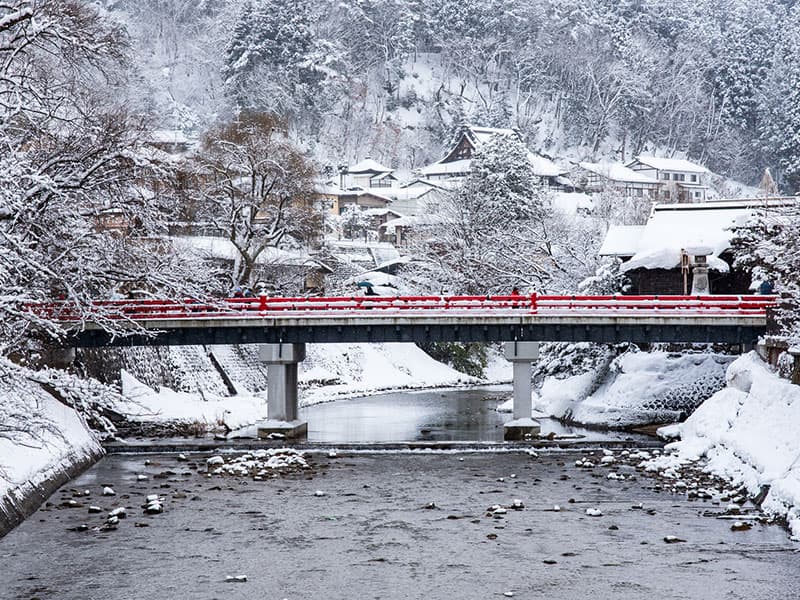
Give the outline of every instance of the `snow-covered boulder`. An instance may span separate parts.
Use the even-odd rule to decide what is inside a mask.
[[[605,373],[589,371],[566,378],[546,377],[534,405],[536,409],[556,417],[584,424],[623,427],[679,420],[692,412],[705,400],[724,386],[726,369],[735,357],[710,353],[676,354],[659,352],[627,352],[614,359]]]
[[[731,481],[735,485],[744,485],[753,496],[768,489],[761,506],[767,513],[787,518],[794,538],[800,539],[800,438],[797,434],[797,427],[800,422],[800,388],[779,377],[752,352],[737,359],[728,370],[728,387],[716,393],[708,400],[684,423],[675,428],[681,439],[667,446],[670,454],[654,459],[654,468],[673,468],[704,457],[707,462],[704,469]]]

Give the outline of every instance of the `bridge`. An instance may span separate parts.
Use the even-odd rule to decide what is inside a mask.
[[[348,297],[227,298],[214,302],[191,300],[125,300],[97,302],[86,315],[65,301],[31,307],[38,316],[60,321],[71,332],[67,344],[77,347],[168,345],[261,344],[260,359],[268,365],[268,421],[258,433],[280,432],[289,435],[301,435],[307,427],[297,420],[297,367],[305,357],[305,343],[360,342],[505,342],[505,357],[514,364],[514,420],[506,427],[507,439],[538,431],[538,425],[531,420],[531,368],[538,355],[538,342],[547,341],[615,343],[622,342],[724,343],[750,346],[766,332],[767,310],[776,305],[776,296],[567,296],[370,296]]]
[[[38,315],[63,322],[72,332],[67,344],[78,347],[266,343],[492,341],[588,341],[602,343],[630,342],[751,343],[766,331],[766,309],[775,305],[775,296],[411,296],[399,297],[365,296],[361,297],[229,298],[212,303],[189,300],[121,300],[95,303],[94,307],[106,321],[106,326],[81,315],[67,302],[36,306]],[[109,321],[125,334],[107,332]]]

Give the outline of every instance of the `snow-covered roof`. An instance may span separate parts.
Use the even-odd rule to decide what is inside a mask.
[[[348,173],[353,174],[368,173],[372,172],[377,173],[390,173],[394,170],[387,167],[370,158],[366,158],[352,166],[348,168]]]
[[[633,256],[639,248],[639,245],[645,226],[641,225],[630,226],[622,225],[612,225],[607,232],[603,242],[598,253],[601,256]]]
[[[372,196],[379,199],[387,202],[391,202],[392,198],[382,193],[377,192],[372,189],[366,190],[362,188],[354,188],[344,191],[340,191],[338,195],[343,199],[350,197]],[[383,191],[389,188],[381,188]]]
[[[398,217],[402,217],[402,214],[392,209],[388,208],[371,208],[363,210],[363,214],[369,216],[383,216],[390,213]]]
[[[377,174],[370,179],[372,181],[378,181],[382,180],[386,178],[396,179],[392,173],[393,172],[385,172]]]
[[[579,166],[584,169],[611,181],[626,183],[637,183],[657,185],[661,183],[656,179],[635,171],[627,167],[620,163],[608,162],[590,163],[592,162],[579,162]]]
[[[575,215],[580,211],[584,211],[588,212],[592,210],[594,206],[593,202],[590,196],[583,193],[571,192],[553,192],[551,195],[553,208],[564,214]]]
[[[731,228],[745,223],[754,210],[752,205],[739,202],[710,202],[691,204],[660,204],[655,206],[647,223],[642,230],[635,253],[630,261],[623,264],[621,270],[626,271],[638,268],[654,269],[659,268],[670,269],[680,265],[680,250],[695,247],[706,247],[712,251],[708,261],[710,268],[724,272],[729,271],[729,266],[724,260],[719,259],[719,255],[730,247],[732,233]],[[610,255],[611,241],[607,249],[605,241],[601,250]]]
[[[433,181],[418,177],[400,183],[395,189],[400,188],[408,188],[420,186],[424,186],[430,188],[440,188],[444,187],[445,182]]]
[[[527,157],[532,166],[533,172],[540,177],[556,177],[564,174],[568,172],[568,170],[559,166],[551,160],[547,158],[529,151]]]
[[[180,130],[166,129],[162,129],[160,130],[155,130],[150,133],[149,139],[152,143],[161,144],[169,144],[180,145],[189,144],[190,142],[189,138]]]
[[[414,186],[391,188],[385,191],[396,201],[399,200],[416,200],[427,194],[439,192],[439,186],[430,186],[414,185]]]
[[[667,158],[638,155],[635,159],[629,166],[638,162],[657,170],[672,171],[704,174],[710,172],[707,168],[701,165],[697,164],[685,159]]]
[[[238,252],[232,242],[226,238],[210,236],[178,236],[173,238],[175,244],[196,252],[204,257],[232,261],[238,257]],[[268,246],[258,257],[256,263],[261,265],[268,264],[287,266],[325,266],[318,261],[314,259],[306,252],[298,250],[287,250]]]
[[[342,189],[338,185],[327,182],[323,183],[319,182],[314,184],[314,191],[319,194],[334,196],[338,195],[342,193]]]
[[[498,128],[484,127],[469,125],[468,128],[472,138],[480,144],[488,142],[493,136],[497,135],[502,136],[519,137],[519,133],[514,130],[509,128]]]
[[[471,159],[462,159],[445,163],[441,162],[437,162],[421,168],[420,171],[423,175],[433,175],[456,174],[469,173],[471,166]]]
[[[424,167],[419,170],[424,175],[437,175],[466,173],[470,172],[471,166],[471,159],[461,159],[456,161],[446,162],[438,162]],[[558,166],[554,162],[547,158],[532,152],[528,152],[528,159],[531,164],[534,174],[540,177],[555,177],[565,174],[568,170]]]
[[[410,227],[422,225],[432,225],[441,223],[443,219],[441,215],[433,214],[420,214],[422,215],[408,216],[388,221],[380,226],[380,228],[385,228],[389,232],[393,231],[396,227]]]

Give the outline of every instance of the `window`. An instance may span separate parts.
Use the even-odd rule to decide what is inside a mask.
[[[690,177],[690,181],[693,182],[697,182],[697,176],[696,174],[692,174]]]
[[[663,173],[662,175],[662,179],[665,180],[669,180],[670,178],[670,174],[668,173]]]
[[[643,195],[643,189],[639,188],[637,188],[636,191],[636,196],[638,197],[642,197]]]
[[[679,180],[681,181],[685,181],[685,174],[679,174]]]
[[[700,198],[702,195],[703,194],[699,191],[695,191],[694,194],[695,198]]]
[[[665,199],[669,199],[670,197],[670,191],[668,190],[664,190],[663,192],[663,196]]]

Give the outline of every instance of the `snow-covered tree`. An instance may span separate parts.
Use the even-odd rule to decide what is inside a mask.
[[[354,204],[345,207],[340,216],[340,224],[346,237],[353,239],[365,234],[367,228],[369,224],[369,219],[362,208]]]
[[[586,249],[574,252],[576,247],[566,241],[573,237],[582,237],[583,228],[570,226],[563,216],[553,212],[533,170],[525,145],[514,136],[497,135],[480,147],[473,156],[471,173],[462,187],[444,196],[438,213],[441,220],[427,228],[417,236],[415,252],[425,259],[421,268],[427,276],[429,289],[471,294],[508,293],[513,288],[534,287],[539,290],[562,288],[569,277],[562,278],[573,271],[574,262],[587,259]],[[593,264],[590,269],[578,276],[578,281],[594,271]]]
[[[185,293],[197,279],[172,252],[152,252],[163,229],[163,197],[156,192],[155,182],[170,178],[171,170],[142,145],[147,135],[146,123],[128,100],[128,66],[126,36],[119,27],[103,19],[93,7],[83,1],[53,2],[16,0],[0,5],[0,50],[6,58],[0,66],[0,353],[23,353],[30,348],[34,336],[61,336],[63,328],[48,315],[28,309],[29,305],[62,298],[72,303],[75,314],[117,329],[119,321],[103,320],[106,311],[91,303],[134,288],[172,296]]]
[[[800,340],[800,247],[800,207],[794,206],[787,208],[766,207],[760,210],[744,225],[735,229],[732,241],[732,247],[736,257],[734,266],[750,271],[755,284],[762,282],[769,282],[780,296],[778,318],[784,333],[796,340]]]
[[[314,95],[322,78],[315,64],[323,61],[312,34],[310,3],[306,0],[247,0],[241,7],[226,47],[222,72],[225,89],[237,108],[286,115],[296,114],[314,102]]]
[[[314,165],[288,136],[285,122],[273,115],[264,113],[242,112],[235,121],[218,126],[206,135],[202,150],[195,159],[195,167],[199,183],[197,190],[187,189],[188,197],[199,206],[195,218],[207,221],[234,245],[237,255],[230,277],[231,285],[253,285],[257,276],[256,266],[259,258],[268,247],[276,248],[290,240],[307,241],[318,235],[319,214],[314,208]]]

